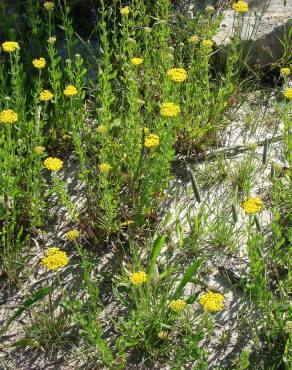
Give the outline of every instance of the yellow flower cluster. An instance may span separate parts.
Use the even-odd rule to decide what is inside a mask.
[[[187,304],[185,300],[181,299],[176,299],[178,300],[172,300],[169,304],[170,309],[176,313],[178,313],[184,310]]]
[[[120,9],[120,14],[123,16],[128,16],[130,12],[130,10],[129,6],[126,6]]]
[[[139,65],[143,63],[143,58],[135,57],[131,59],[131,63],[134,65]]]
[[[283,76],[288,77],[291,73],[291,71],[289,67],[284,67],[280,69],[280,74]]]
[[[167,72],[167,74],[171,79],[172,80],[176,82],[182,82],[186,80],[187,78],[187,73],[185,69],[183,68],[172,68],[174,69],[169,69]]]
[[[57,158],[53,157],[49,157],[45,159],[43,163],[44,165],[48,170],[57,172],[58,171],[63,167],[63,161]]]
[[[78,230],[74,229],[69,231],[65,234],[65,235],[68,240],[73,241],[75,240],[80,236],[80,232]]]
[[[180,107],[172,103],[163,103],[161,106],[160,110],[160,114],[163,116],[168,117],[177,116],[180,112]]]
[[[241,205],[245,212],[245,213],[250,214],[254,214],[262,210],[263,206],[263,202],[261,198],[257,197],[253,197],[255,198],[250,198],[243,202],[242,205]]]
[[[158,333],[158,337],[162,340],[168,340],[170,337],[170,333],[167,331],[161,331]]]
[[[51,270],[55,271],[66,266],[69,262],[69,259],[66,253],[67,252],[61,251],[59,248],[53,247],[47,250],[44,257],[43,257],[41,261],[43,265],[43,266]]]
[[[202,46],[206,49],[211,49],[213,46],[213,41],[208,39],[207,40],[203,40],[202,42]]]
[[[46,60],[42,57],[38,59],[34,59],[32,62],[33,66],[38,69],[40,69],[44,68],[46,64]]]
[[[284,96],[288,99],[292,99],[292,88],[286,88],[283,92]]]
[[[121,227],[126,226],[128,226],[134,223],[134,221],[130,219],[128,220],[127,220],[121,223],[120,224]]]
[[[107,127],[103,125],[99,125],[96,130],[97,132],[97,133],[101,134],[105,134],[107,131]]]
[[[0,122],[5,124],[9,124],[14,123],[18,121],[18,114],[12,110],[10,109],[5,109],[1,112],[0,113]]]
[[[37,146],[34,148],[34,152],[38,155],[42,155],[45,151],[45,147],[41,146]]]
[[[48,90],[44,90],[40,93],[39,97],[39,100],[44,101],[49,101],[53,99],[53,94]]]
[[[47,10],[52,10],[54,7],[54,3],[52,2],[45,2],[44,4],[44,8]]]
[[[232,7],[235,12],[242,13],[248,12],[249,8],[249,5],[244,1],[240,0],[236,2],[232,5]]]
[[[98,167],[100,172],[103,173],[108,173],[112,167],[111,168],[110,164],[106,163],[101,163]]]
[[[130,276],[130,280],[132,284],[136,286],[140,286],[141,285],[147,281],[147,274],[143,271],[137,271],[139,272],[132,273]]]
[[[208,6],[205,8],[206,12],[211,13],[215,11],[215,10],[214,6]]]
[[[224,309],[224,305],[222,302],[224,301],[224,297],[222,294],[218,293],[210,292],[208,292],[201,296],[201,297],[199,300],[199,302],[203,307],[206,311],[215,312],[219,311]]]
[[[66,87],[64,91],[64,95],[67,96],[75,96],[77,93],[78,92],[75,86],[71,85],[70,85],[66,86]]]
[[[20,48],[18,42],[11,41],[7,41],[3,43],[2,42],[2,47],[4,51],[9,53],[13,52],[18,49]]]
[[[154,148],[158,146],[159,146],[160,142],[159,136],[154,134],[149,134],[146,138],[144,142],[144,146],[147,148]]]
[[[49,37],[47,41],[49,44],[54,44],[56,41],[56,37]]]
[[[192,35],[188,40],[189,42],[195,44],[199,42],[199,37],[196,35]]]

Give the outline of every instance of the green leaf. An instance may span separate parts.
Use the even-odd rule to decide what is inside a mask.
[[[18,308],[16,312],[9,318],[4,326],[0,331],[0,336],[2,336],[8,329],[11,324],[25,311],[29,309],[32,305],[41,300],[50,292],[50,288],[49,287],[45,287],[40,289],[36,292],[29,298],[24,301],[22,305]]]
[[[166,237],[166,235],[162,235],[157,238],[155,242],[150,256],[149,267],[147,273],[150,279],[151,279],[152,275],[154,271],[155,265],[158,257],[164,244]]]
[[[186,285],[191,280],[193,276],[201,265],[204,260],[204,257],[202,257],[195,261],[187,270],[181,280],[173,296],[173,298],[177,299],[178,298],[181,296]]]
[[[195,302],[200,293],[198,292],[194,294],[189,297],[186,301],[187,304],[191,304]]]

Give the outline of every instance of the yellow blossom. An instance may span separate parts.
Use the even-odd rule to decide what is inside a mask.
[[[98,132],[96,133],[103,134],[104,134],[108,131],[106,126],[104,125],[99,125],[96,130]]]
[[[280,74],[283,76],[288,77],[291,73],[291,71],[289,67],[285,67],[280,69]]]
[[[257,197],[253,197],[255,198],[250,198],[243,202],[241,206],[247,214],[254,214],[262,210],[263,206],[263,202],[261,198]]]
[[[169,304],[170,309],[176,313],[178,313],[184,310],[187,304],[185,300],[181,299],[176,299],[178,300],[172,300]]]
[[[232,7],[235,12],[242,13],[248,12],[249,8],[249,5],[244,1],[240,0],[236,2],[232,5]]]
[[[215,10],[214,6],[208,6],[205,8],[206,12],[211,13],[215,11]]]
[[[5,124],[9,124],[14,123],[18,121],[18,114],[12,110],[10,109],[5,109],[1,112],[0,113],[0,122]]]
[[[35,58],[32,62],[35,68],[40,69],[44,68],[46,64],[46,60],[45,59],[41,57],[42,58],[36,59]]]
[[[135,57],[131,59],[131,63],[135,65],[139,65],[143,63],[143,58]]]
[[[146,138],[144,142],[144,146],[147,148],[154,148],[158,146],[159,146],[160,142],[159,136],[154,134],[149,134]]]
[[[182,82],[186,80],[187,78],[187,73],[185,69],[183,68],[172,68],[174,69],[169,69],[167,72],[167,74],[171,79],[172,80],[176,82]]]
[[[134,221],[130,219],[125,221],[121,223],[120,222],[120,227],[127,226],[128,226],[134,223]]]
[[[18,49],[20,48],[18,42],[11,41],[7,41],[3,43],[2,42],[2,47],[4,51],[9,53],[13,52]]]
[[[158,337],[162,340],[168,340],[170,337],[170,333],[167,331],[161,331],[158,333]]]
[[[48,269],[55,271],[66,266],[69,262],[69,259],[66,253],[67,252],[61,251],[59,248],[53,247],[47,250],[44,257],[41,259],[42,265]]]
[[[123,16],[128,16],[130,12],[130,10],[129,6],[124,6],[126,7],[120,8],[120,14]]]
[[[54,7],[54,3],[52,2],[48,2],[50,1],[44,3],[44,8],[47,10],[52,10]]]
[[[188,40],[189,42],[194,44],[198,43],[199,39],[200,38],[196,35],[192,35]]]
[[[80,236],[80,232],[78,230],[74,229],[69,231],[65,234],[65,235],[68,240],[73,241],[75,240]]]
[[[215,312],[219,311],[224,309],[224,305],[222,302],[224,301],[224,297],[222,294],[218,293],[210,292],[208,292],[201,296],[201,297],[199,300],[199,302],[203,307],[206,311]]]
[[[107,163],[101,163],[98,167],[100,172],[103,173],[108,173],[112,167]]]
[[[163,116],[169,117],[176,116],[180,113],[180,107],[172,103],[163,103],[161,106],[160,110],[160,114]]]
[[[42,155],[45,151],[45,147],[41,146],[37,146],[34,148],[34,152],[38,155]]]
[[[292,99],[292,88],[286,88],[283,92],[284,96],[288,99]]]
[[[49,157],[45,159],[43,163],[44,165],[48,170],[57,172],[58,171],[63,167],[63,161],[57,158],[53,157]]]
[[[48,90],[43,90],[40,94],[39,99],[42,101],[49,101],[53,99],[53,94]]]
[[[71,85],[70,85],[66,86],[66,87],[64,91],[64,95],[67,96],[75,96],[78,92],[75,86]]]
[[[213,45],[213,41],[208,39],[207,40],[203,40],[202,42],[202,46],[206,49],[211,49]]]
[[[147,274],[143,271],[137,271],[139,272],[132,273],[130,276],[130,280],[132,284],[136,286],[140,286],[147,281]]]
[[[49,44],[54,44],[56,41],[56,37],[49,37],[47,41]]]

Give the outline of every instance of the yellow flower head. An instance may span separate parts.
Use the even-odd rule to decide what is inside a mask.
[[[9,124],[14,123],[18,121],[18,114],[12,110],[10,109],[5,109],[1,112],[0,113],[0,122],[5,124]]]
[[[287,334],[292,334],[292,321],[286,321],[284,328],[284,332]]]
[[[121,227],[126,226],[128,226],[134,223],[134,221],[130,219],[128,220],[127,220],[121,223],[120,224]]]
[[[45,59],[41,57],[42,58],[36,59],[35,58],[32,62],[34,67],[38,69],[40,69],[44,68],[46,64],[46,60]]]
[[[257,197],[253,197],[255,198],[250,198],[243,202],[242,205],[241,205],[245,212],[245,213],[250,214],[254,214],[262,210],[263,206],[263,202],[261,198]]]
[[[74,229],[69,231],[65,234],[65,235],[68,240],[73,241],[77,239],[78,239],[79,235],[80,237],[80,232],[78,230]]]
[[[135,57],[131,59],[131,63],[135,65],[139,65],[143,63],[143,58]]]
[[[75,86],[71,85],[70,85],[66,86],[66,87],[64,91],[64,95],[67,96],[75,96],[78,92]]]
[[[53,94],[48,90],[44,90],[40,93],[39,97],[39,100],[44,101],[49,101],[53,99]]]
[[[203,40],[202,42],[202,46],[206,49],[211,49],[213,46],[213,41],[208,39],[207,40]]]
[[[199,37],[196,35],[192,35],[188,40],[189,42],[195,44],[199,42]]]
[[[41,146],[37,146],[34,148],[34,152],[38,155],[42,155],[45,151],[45,147]]]
[[[280,69],[280,74],[285,77],[288,77],[291,73],[291,71],[289,67],[285,67]]]
[[[238,0],[240,1],[235,2],[232,6],[233,10],[238,13],[243,13],[248,12],[249,8],[249,5],[244,1]]]
[[[4,51],[9,53],[13,52],[18,49],[20,49],[18,42],[11,41],[7,41],[3,43],[2,42],[2,47]]]
[[[123,16],[128,16],[130,12],[130,10],[129,6],[124,6],[126,7],[120,8],[120,14]]]
[[[208,6],[205,8],[206,12],[211,13],[215,11],[215,10],[214,6]]]
[[[154,148],[158,146],[159,146],[160,142],[159,136],[158,136],[154,134],[149,134],[146,138],[144,142],[144,146],[147,148]]]
[[[47,250],[44,257],[41,259],[42,265],[48,269],[55,271],[66,266],[69,262],[69,259],[66,253],[67,252],[61,251],[59,248],[53,247]]]
[[[108,173],[112,167],[107,163],[101,163],[98,167],[100,172],[103,173]]]
[[[172,68],[174,69],[169,69],[167,72],[167,74],[171,79],[172,80],[176,82],[182,82],[186,80],[187,78],[187,73],[185,69],[183,68]]]
[[[103,134],[107,133],[107,131],[108,131],[106,126],[104,125],[99,125],[96,130],[98,132],[96,133]]]
[[[63,161],[57,158],[53,157],[49,157],[45,159],[43,163],[44,165],[48,170],[56,172],[60,170],[63,166]]]
[[[49,37],[47,41],[49,44],[54,44],[56,41],[56,37]]]
[[[161,331],[158,333],[158,337],[162,340],[168,340],[170,337],[170,332],[166,331]]]
[[[130,280],[132,284],[136,286],[140,286],[147,281],[147,275],[144,271],[141,271],[133,273],[130,276]]]
[[[187,304],[185,300],[181,299],[176,299],[178,300],[172,300],[169,304],[170,309],[176,313],[178,313],[184,310]]]
[[[52,2],[48,2],[50,1],[44,3],[44,8],[47,10],[52,10],[54,7],[54,3]]]
[[[160,110],[160,114],[163,116],[168,117],[177,116],[180,112],[180,107],[172,103],[163,103],[161,106]]]
[[[224,305],[222,302],[224,301],[224,297],[222,294],[218,293],[210,292],[208,292],[201,296],[201,297],[199,300],[199,302],[203,307],[206,311],[215,312],[220,311],[224,309]]]
[[[292,99],[292,88],[286,88],[283,92],[284,96],[288,99]]]

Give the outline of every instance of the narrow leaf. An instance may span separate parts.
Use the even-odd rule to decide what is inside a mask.
[[[29,309],[32,305],[41,300],[49,293],[50,289],[49,287],[45,287],[40,289],[36,292],[29,298],[24,301],[22,305],[18,308],[16,312],[9,318],[4,326],[0,331],[0,336],[4,334],[8,329],[11,324],[25,311]]]
[[[201,265],[204,260],[204,258],[202,257],[195,261],[187,270],[181,280],[174,294],[174,298],[178,298],[181,296],[186,285],[192,278],[195,273],[196,273],[198,269]]]
[[[166,237],[166,235],[162,235],[157,238],[155,242],[150,256],[149,267],[147,273],[150,279],[151,279],[152,275],[154,271],[155,265],[158,257],[164,244]]]

